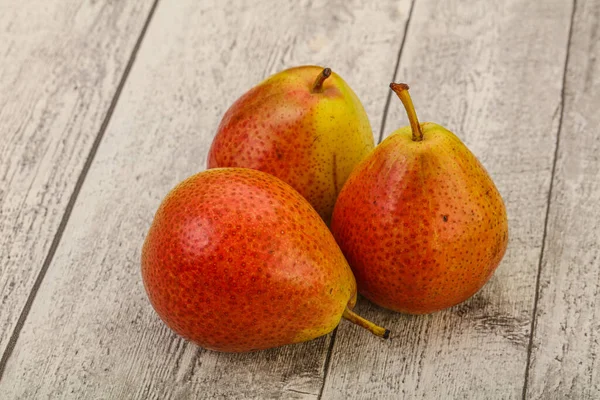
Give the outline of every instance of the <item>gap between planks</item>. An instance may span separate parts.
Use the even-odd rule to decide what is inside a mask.
[[[399,50],[391,82],[395,82],[397,77],[397,73],[399,69],[400,61],[404,48],[406,41],[406,39],[416,0],[412,0],[411,5],[405,26],[403,37]],[[381,126],[377,143],[378,144],[382,141],[386,125],[387,117],[392,96],[392,92],[393,91],[389,90],[384,108],[383,114],[381,122]]]
[[[534,302],[531,320],[530,333],[524,378],[524,382],[522,396],[522,400],[526,400],[527,396],[528,385],[535,330],[537,311],[540,294],[540,282],[542,266],[546,247],[545,248],[549,219],[551,202],[555,176],[562,129],[565,105],[565,93],[569,59],[573,33],[574,21],[577,5],[577,0],[573,0],[567,45],[563,72],[561,94],[560,114],[554,151],[549,188],[548,192],[546,209],[538,268],[535,287],[535,293]]]
[[[70,216],[84,181],[90,168],[119,99],[123,88],[126,82],[153,16],[158,4],[158,0],[154,0],[142,29],[137,39],[122,76],[117,87],[108,109],[105,117],[95,138],[68,202],[64,213],[53,239],[40,271],[35,281],[7,344],[7,346],[0,360],[0,380],[1,382],[8,361],[14,349],[20,334],[36,296],[60,242],[65,229],[69,221]]]

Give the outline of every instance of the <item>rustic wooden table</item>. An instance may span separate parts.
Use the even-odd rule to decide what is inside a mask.
[[[37,0],[0,2],[0,399],[61,398],[110,399],[267,399],[286,398],[309,399],[600,399],[600,177],[600,0],[489,1],[409,0],[390,1],[331,0],[299,1],[133,0],[123,1]],[[177,338],[159,319],[148,302],[140,277],[140,247],[155,211],[164,194],[180,180],[204,168],[207,150],[222,114],[237,97],[265,77],[283,68],[308,63],[330,66],[347,80],[363,101],[378,141],[407,122],[398,100],[390,97],[388,83],[393,80],[408,82],[421,119],[439,122],[458,134],[489,170],[507,204],[511,235],[507,254],[492,280],[472,299],[451,309],[426,316],[408,316],[385,311],[361,299],[359,313],[393,330],[393,340],[383,341],[344,321],[333,334],[306,343],[258,353],[235,355],[210,352]]]

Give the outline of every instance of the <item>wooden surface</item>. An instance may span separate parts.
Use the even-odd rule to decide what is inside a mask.
[[[600,228],[600,86],[600,2],[578,0],[574,17],[565,81],[561,128],[551,195],[544,255],[542,260],[531,359],[527,390],[528,397],[534,399],[563,398],[600,398],[600,248],[599,244]]]
[[[66,210],[72,206],[70,199],[100,131],[152,4],[141,0],[108,3],[102,2],[89,3],[76,0],[43,0],[16,2],[0,0],[0,333],[0,355],[4,353],[13,332],[28,301],[38,278],[47,267],[60,237],[57,233]]]
[[[513,399],[600,399],[598,355],[600,272],[599,252],[600,220],[600,95],[600,3],[596,1],[466,1],[452,0],[255,2],[170,0],[119,2],[0,1],[0,374],[0,398],[178,399],[197,398]],[[167,191],[182,179],[204,168],[206,153],[221,115],[238,96],[265,77],[283,68],[307,63],[329,65],[348,81],[366,106],[376,139],[407,123],[398,100],[390,97],[387,86],[392,79],[409,83],[420,118],[441,123],[460,136],[490,172],[506,202],[511,238],[506,256],[492,280],[470,301],[433,315],[413,317],[392,313],[360,300],[358,311],[393,330],[393,340],[384,342],[343,321],[337,332],[307,343],[257,353],[234,355],[206,351],[178,338],[156,316],[145,295],[139,273],[139,250],[156,208]]]

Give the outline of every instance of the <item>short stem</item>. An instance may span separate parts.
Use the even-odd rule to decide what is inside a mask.
[[[324,90],[322,86],[325,80],[330,76],[332,72],[330,68],[324,68],[323,70],[316,79],[312,87],[311,92],[314,93],[320,93]]]
[[[412,131],[412,141],[423,141],[423,135],[414,107],[413,103],[408,91],[410,87],[406,84],[402,83],[391,83],[390,88],[395,92],[402,102],[407,113],[411,127]]]
[[[386,339],[388,339],[390,335],[390,331],[375,324],[363,318],[346,307],[342,316],[349,321],[364,328],[368,330],[377,336]]]

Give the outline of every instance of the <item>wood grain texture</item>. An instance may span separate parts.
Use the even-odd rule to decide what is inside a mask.
[[[180,180],[204,168],[207,151],[222,113],[241,94],[266,76],[285,67],[307,63],[327,64],[343,76],[362,99],[376,130],[382,118],[389,80],[393,74],[410,2],[314,1],[294,2],[262,1],[250,7],[237,1],[160,1],[106,134],[83,186],[57,252],[38,293],[0,384],[0,393],[9,398],[130,398],[149,399],[188,398],[317,398],[321,389],[330,336],[307,343],[264,352],[240,355],[220,354],[200,349],[179,339],[161,322],[149,304],[141,282],[139,260],[142,242],[162,197]],[[361,335],[378,344],[379,340],[363,331]]]
[[[440,399],[464,398],[475,399],[514,399],[522,396],[531,322],[555,145],[560,115],[562,81],[571,15],[571,3],[562,1],[529,2],[513,0],[494,2],[419,0],[415,5],[396,81],[409,83],[419,119],[440,123],[458,135],[487,168],[505,200],[509,218],[510,239],[507,254],[492,280],[469,301],[445,311],[425,316],[405,316],[383,310],[365,301],[357,308],[361,314],[392,330],[392,340],[384,344],[370,341],[352,326],[342,325],[338,331],[323,398]],[[408,124],[399,100],[392,98],[385,133]]]
[[[563,115],[555,174],[552,189],[545,246],[540,278],[540,290],[535,325],[527,394],[529,399],[600,399],[600,249],[598,245],[600,234],[600,112],[600,65],[597,58],[600,53],[600,2],[579,0],[576,4],[567,68]]]
[[[151,1],[140,0],[123,2],[37,1],[0,1],[0,291],[0,355],[2,355],[49,250],[79,175],[109,107],[151,6]]]

